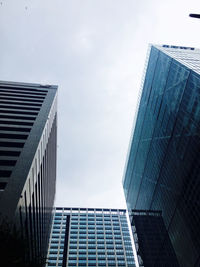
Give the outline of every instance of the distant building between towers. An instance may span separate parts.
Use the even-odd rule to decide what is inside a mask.
[[[57,110],[57,86],[24,83],[8,82],[0,82],[0,215],[1,225],[6,223],[15,225],[17,230],[21,232],[23,238],[28,242],[30,258],[45,257],[47,252],[49,234],[52,216],[52,209],[54,201],[55,192],[56,172]]]
[[[106,267],[111,266],[135,267],[132,247],[126,215],[126,210],[121,209],[77,208],[55,208],[48,254],[48,262],[47,266],[52,266],[56,267],[60,266],[64,267],[71,266],[77,267],[84,266],[102,266]]]
[[[190,47],[162,45],[151,45],[149,48],[141,95],[134,130],[132,134],[123,183],[124,190],[134,235],[137,246],[137,251],[141,266],[178,266],[185,267],[200,266],[200,49]]]

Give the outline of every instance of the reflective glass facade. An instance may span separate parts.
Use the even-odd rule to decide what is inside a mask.
[[[163,219],[161,211],[153,211],[147,210],[149,211],[139,210],[132,210],[131,218],[133,235],[135,243],[137,250],[139,265],[143,267],[168,266],[179,267],[176,255],[172,245],[166,228]]]
[[[184,267],[200,266],[200,170],[200,136],[199,132],[200,120],[200,50],[192,48],[171,46],[156,46],[152,45],[149,50],[147,67],[145,71],[145,78],[142,87],[142,92],[135,126],[131,142],[123,183],[126,200],[130,213],[132,209],[141,210],[146,210],[161,211],[163,220],[175,252],[180,265]]]
[[[57,208],[54,214],[48,256],[48,262],[47,266],[105,266],[103,267],[114,266],[135,267],[132,247],[126,215],[126,210],[109,209]]]

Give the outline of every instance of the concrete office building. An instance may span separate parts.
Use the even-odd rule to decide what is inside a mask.
[[[119,267],[117,266],[131,267],[135,266],[132,247],[126,216],[126,211],[122,209],[108,209],[76,208],[56,208],[54,213],[48,255],[48,262],[47,266],[56,266],[54,267],[63,266],[63,267],[70,266],[103,266],[105,267],[112,266]]]
[[[48,85],[8,82],[0,82],[0,216],[1,222],[14,223],[21,231],[24,238],[28,241],[30,257],[46,256],[50,228],[52,215],[52,209],[54,201],[56,177],[56,144],[57,122],[57,87]]]
[[[162,260],[163,253],[166,252],[164,247],[165,241],[169,236],[172,246],[180,266],[183,267],[200,266],[200,168],[200,137],[199,133],[200,121],[200,50],[195,48],[163,45],[151,45],[148,52],[147,61],[142,87],[142,91],[135,124],[129,150],[123,183],[125,195],[130,215],[136,210],[160,212],[166,229],[167,234],[161,240],[159,253],[155,251],[154,260],[153,265],[144,262],[144,266],[160,266],[156,264]],[[172,261],[171,265],[162,265],[165,266],[174,266]],[[132,224],[135,225],[133,216],[133,220]],[[143,253],[148,253],[148,251],[143,251]]]

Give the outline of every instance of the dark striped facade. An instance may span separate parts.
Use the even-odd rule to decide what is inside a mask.
[[[33,84],[4,82],[0,82],[0,216],[1,220],[7,221],[15,224],[21,231],[24,238],[28,241],[30,258],[34,258],[42,255],[45,256],[48,242],[55,192],[56,174],[56,156],[57,124],[57,86]]]

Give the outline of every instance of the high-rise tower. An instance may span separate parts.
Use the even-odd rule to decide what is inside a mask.
[[[28,241],[30,256],[31,258],[41,256],[45,256],[49,234],[55,193],[56,171],[56,144],[57,122],[57,86],[9,82],[0,82],[0,215],[1,223],[14,223],[18,229],[22,232],[23,237]]]
[[[200,136],[199,132],[200,120],[200,50],[195,48],[163,45],[164,46],[151,45],[149,49],[148,58],[148,63],[145,72],[144,81],[142,85],[142,92],[135,126],[131,141],[123,184],[127,203],[131,215],[133,210],[160,212],[167,232],[166,238],[169,237],[179,263],[181,267],[200,266],[200,168]],[[159,253],[156,258],[153,267],[160,261],[163,254]],[[159,251],[163,253],[165,239],[164,237]],[[140,221],[138,218],[137,225]],[[151,221],[155,221],[153,217]]]
[[[56,267],[61,266],[65,267],[70,266],[101,266],[105,267],[112,266],[135,267],[133,253],[129,231],[126,216],[126,210],[120,209],[109,209],[75,208],[56,208],[54,215],[48,254],[48,262],[47,266],[54,266]]]

